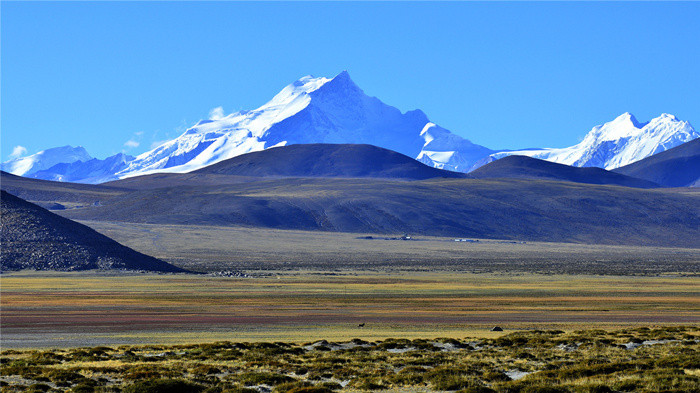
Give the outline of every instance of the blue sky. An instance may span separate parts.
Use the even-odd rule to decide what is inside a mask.
[[[345,69],[365,92],[404,111],[421,108],[431,120],[472,141],[493,148],[560,147],[575,144],[591,128],[629,110],[643,122],[666,111],[700,126],[700,3],[634,2],[608,3],[478,3],[174,2],[83,2],[50,3],[1,2],[1,104],[2,160],[6,160],[16,146],[24,146],[29,153],[61,145],[82,145],[95,157],[102,158],[120,151],[136,154],[148,150],[153,143],[175,137],[219,105],[226,113],[260,106],[285,86],[303,75],[332,76]]]

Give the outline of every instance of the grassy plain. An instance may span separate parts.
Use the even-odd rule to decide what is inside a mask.
[[[679,248],[595,245],[566,243],[505,241],[481,239],[477,242],[456,242],[454,237],[417,236],[415,241],[383,240],[388,236],[368,233],[349,233],[213,226],[144,224],[89,221],[80,221],[92,228],[138,251],[167,261],[184,268],[199,271],[246,270],[318,270],[433,271],[437,270],[480,273],[485,272],[512,272],[608,275],[652,275],[670,273],[700,274],[700,248]],[[398,233],[388,237],[403,235]]]
[[[125,275],[121,274],[24,272],[3,274],[1,279],[2,347],[65,347],[149,343],[192,343],[222,340],[277,341],[300,342],[323,339],[331,340],[446,337],[461,338],[468,336],[493,337],[502,334],[488,331],[495,325],[502,326],[507,333],[520,329],[558,329],[568,331],[576,329],[693,324],[700,322],[700,287],[695,276],[659,276],[655,277],[517,274],[414,271],[410,272],[338,271],[265,271],[247,278],[216,277],[208,275]]]

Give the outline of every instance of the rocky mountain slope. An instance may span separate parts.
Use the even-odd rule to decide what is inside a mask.
[[[55,214],[4,191],[0,194],[0,241],[2,245],[0,256],[0,269],[4,271],[25,269],[46,270],[62,270],[66,271],[95,269],[110,270],[138,270],[168,272],[182,272],[182,269],[152,257],[142,254],[124,246],[86,226]]]

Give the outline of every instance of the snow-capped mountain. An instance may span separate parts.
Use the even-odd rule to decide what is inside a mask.
[[[599,167],[609,170],[623,166],[677,146],[700,137],[700,133],[696,132],[689,122],[680,120],[669,114],[664,114],[646,123],[640,123],[631,113],[624,113],[612,121],[595,127],[589,132],[579,144],[565,148],[534,149],[498,152],[479,162],[477,166],[511,155],[523,155],[563,164],[581,167]]]
[[[494,151],[472,143],[430,122],[425,114],[419,110],[402,113],[397,109],[365,94],[350,78],[345,71],[331,79],[306,76],[286,87],[269,102],[255,110],[236,112],[218,120],[202,120],[177,138],[138,156],[116,175],[121,178],[156,172],[186,172],[246,153],[283,145],[313,143],[350,143],[375,145],[405,154],[435,167],[456,171],[466,171],[476,162]]]
[[[128,163],[136,158],[122,153],[119,153],[102,160],[94,158],[84,161],[77,161],[70,163],[63,163],[57,164],[48,169],[35,172],[26,176],[33,178],[56,181],[91,183],[100,183],[115,179],[115,174],[125,169]]]
[[[83,148],[66,146],[43,151],[30,156],[11,160],[2,164],[2,170],[18,175],[51,180],[95,183],[157,172],[188,172],[246,153],[290,144],[335,143],[370,144],[403,153],[428,165],[453,171],[468,172],[490,162],[509,155],[524,155],[573,166],[612,169],[626,165],[700,137],[688,122],[679,120],[672,115],[664,114],[646,123],[640,123],[628,112],[612,121],[593,128],[579,144],[565,148],[531,149],[512,151],[495,151],[473,143],[431,122],[421,110],[415,110],[404,113],[363,92],[345,71],[332,78],[304,77],[289,85],[264,105],[254,110],[237,112],[216,120],[202,120],[178,137],[136,157],[119,154],[103,160],[92,159]]]
[[[19,176],[28,176],[42,170],[48,169],[57,164],[66,163],[72,163],[82,161],[87,161],[92,158],[82,146],[73,147],[67,146],[53,148],[44,150],[29,156],[17,158],[4,162],[1,166],[2,170]]]

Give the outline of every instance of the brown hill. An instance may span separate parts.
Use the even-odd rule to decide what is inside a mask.
[[[579,183],[616,185],[639,188],[654,188],[660,186],[654,182],[633,177],[595,167],[576,167],[547,161],[530,157],[514,155],[505,157],[485,165],[468,174],[473,178],[511,178],[567,181]]]

